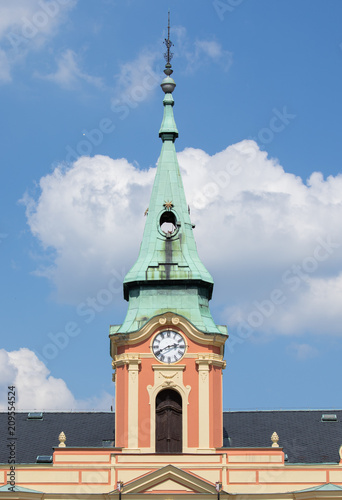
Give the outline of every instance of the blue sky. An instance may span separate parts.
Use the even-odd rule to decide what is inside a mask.
[[[82,0],[16,0],[0,7],[0,76],[2,167],[0,210],[1,299],[0,406],[6,408],[6,385],[18,385],[19,407],[49,409],[110,408],[114,395],[108,337],[109,325],[122,322],[127,306],[122,296],[121,280],[137,257],[155,168],[161,146],[158,132],[163,113],[161,82],[168,7],[171,11],[171,38],[174,43],[175,116],[180,135],[176,144],[200,255],[216,281],[211,309],[217,323],[227,324],[231,337],[226,349],[227,368],[224,374],[224,408],[341,408],[339,386],[342,325],[342,190],[341,159],[342,4],[337,0],[277,0],[140,1]]]

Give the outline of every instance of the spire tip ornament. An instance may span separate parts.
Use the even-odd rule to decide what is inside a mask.
[[[168,38],[164,40],[167,50],[164,55],[166,62],[164,73],[168,76],[169,76],[174,72],[171,68],[171,61],[173,57],[173,53],[169,51],[174,44],[171,42],[170,37],[170,11],[168,11]]]
[[[168,13],[168,38],[165,38],[164,43],[166,46],[167,51],[164,54],[166,62],[164,72],[166,76],[163,81],[161,85],[162,89],[165,94],[171,94],[173,91],[176,85],[174,81],[170,76],[173,72],[172,68],[171,61],[173,57],[173,53],[169,51],[174,44],[170,41],[170,10]]]

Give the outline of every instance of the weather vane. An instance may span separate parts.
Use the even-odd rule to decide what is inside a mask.
[[[168,37],[164,42],[166,46],[167,50],[167,51],[164,55],[164,56],[168,66],[169,64],[171,67],[170,61],[171,61],[173,57],[173,53],[170,52],[171,47],[174,45],[171,41],[170,38],[170,11],[168,11]]]

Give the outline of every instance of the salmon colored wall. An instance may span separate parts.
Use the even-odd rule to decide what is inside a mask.
[[[154,386],[154,372],[151,365],[162,364],[154,358],[141,358],[141,363],[139,367],[139,393],[138,408],[139,432],[138,447],[151,447],[150,424],[150,414],[149,395],[147,389],[148,384]],[[198,371],[195,358],[184,358],[174,365],[180,364],[185,365],[183,376],[183,383],[192,387],[189,394],[188,415],[188,443],[183,443],[189,447],[199,447],[198,404]],[[117,367],[116,380],[116,446],[127,446],[128,416],[127,406],[128,396],[128,374],[126,365]],[[217,367],[211,367],[209,375],[211,412],[210,417],[210,447],[222,446],[220,432],[220,424],[222,429],[222,391],[221,369]],[[166,328],[162,326],[155,330],[149,338],[137,344],[118,347],[117,354],[142,353],[151,353],[151,346],[153,338],[158,332],[162,331]],[[220,354],[220,348],[212,345],[203,345],[188,338],[180,328],[172,325],[172,330],[179,331],[186,338],[187,348],[186,353],[191,354],[201,353],[206,354]]]
[[[199,405],[198,396],[198,375],[197,366],[194,359],[186,359],[185,362],[186,367],[183,373],[183,382],[185,386],[190,386],[191,390],[189,394],[188,415],[188,440],[187,447],[199,447],[199,441],[198,410]],[[187,338],[189,345],[189,353],[190,351],[190,342]]]
[[[150,416],[149,394],[147,390],[148,385],[154,386],[154,373],[152,368],[152,364],[155,364],[156,360],[154,359],[142,359],[139,372],[139,431],[138,447],[151,447],[150,436],[151,429]]]

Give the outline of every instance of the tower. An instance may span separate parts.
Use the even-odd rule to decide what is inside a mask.
[[[213,452],[222,445],[222,370],[225,366],[223,355],[227,332],[226,327],[216,325],[208,308],[213,289],[213,279],[199,258],[175,149],[175,143],[178,133],[173,113],[174,100],[172,95],[176,85],[172,77],[170,27],[169,23],[165,59],[165,77],[162,82],[164,113],[159,133],[162,145],[138,259],[126,276],[124,282],[124,297],[128,302],[127,315],[122,325],[110,326],[110,345],[116,385],[115,426],[115,444],[126,452],[165,453]]]

